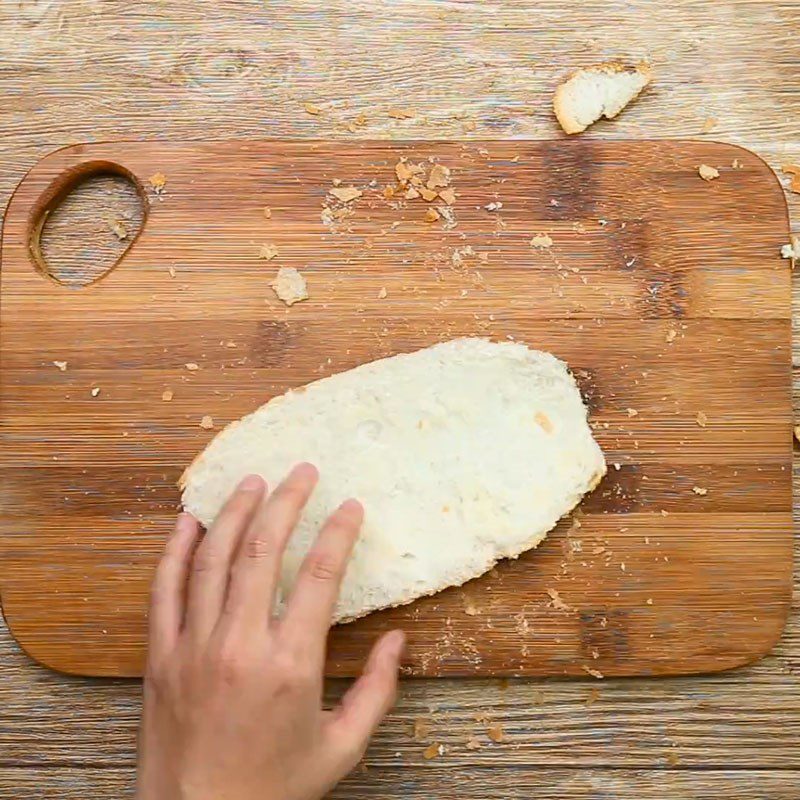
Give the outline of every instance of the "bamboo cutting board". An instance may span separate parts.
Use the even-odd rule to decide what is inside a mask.
[[[27,175],[10,202],[3,229],[0,335],[2,425],[0,553],[3,609],[13,634],[32,657],[60,671],[94,675],[138,675],[143,670],[148,583],[178,505],[178,475],[215,433],[198,424],[209,414],[217,429],[285,390],[374,359],[463,335],[518,339],[567,360],[580,382],[610,468],[603,485],[535,551],[463,587],[335,629],[329,650],[329,675],[354,675],[378,632],[399,624],[410,635],[406,671],[416,675],[661,675],[726,669],[760,657],[780,636],[791,594],[791,440],[789,270],[777,253],[787,238],[787,214],[780,186],[766,165],[746,150],[711,142],[590,142],[384,142],[114,143],[74,146],[49,155]],[[93,285],[76,289],[51,280],[36,243],[43,217],[80,177],[106,170],[123,173],[135,181],[147,209],[143,228],[115,268]],[[452,207],[391,194],[398,159],[435,160],[451,169]],[[287,309],[268,287],[278,266],[296,266],[307,278],[311,299]],[[344,203],[328,194],[335,187],[357,186],[362,196]],[[701,162],[718,168],[721,177],[706,183],[696,172]],[[159,197],[147,179],[158,172],[167,177]],[[258,257],[265,243],[278,249],[272,261]],[[425,218],[431,206],[442,209],[433,222]]]

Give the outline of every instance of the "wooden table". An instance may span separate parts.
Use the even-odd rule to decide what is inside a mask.
[[[108,138],[340,137],[405,138],[540,138],[560,136],[549,111],[552,88],[568,68],[612,57],[651,58],[658,75],[652,90],[616,121],[599,124],[586,135],[641,138],[707,136],[749,147],[778,170],[784,162],[800,163],[800,2],[730,2],[567,2],[563,0],[499,2],[332,0],[324,5],[306,0],[251,2],[208,0],[136,3],[83,0],[11,2],[0,3],[0,132],[0,199],[3,203],[26,169],[48,151],[64,144]],[[759,798],[797,800],[800,781],[800,597],[797,592],[784,638],[769,659],[737,672],[702,678],[576,682],[435,680],[404,682],[401,701],[379,733],[362,767],[335,794],[343,798],[658,798]],[[27,660],[4,628],[0,633],[0,798],[119,798],[132,789],[141,688],[137,682],[80,680],[52,674]],[[432,740],[446,745],[445,756],[425,761],[422,752]],[[800,195],[787,193],[796,232],[800,231]],[[486,736],[487,718],[504,729],[503,741],[495,743]],[[413,736],[415,720],[427,720],[430,733],[420,742]],[[415,109],[410,119],[392,119],[391,108]],[[478,751],[465,748],[472,735],[483,743]],[[305,102],[320,107],[318,115],[306,112]]]

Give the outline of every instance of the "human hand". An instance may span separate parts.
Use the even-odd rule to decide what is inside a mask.
[[[283,550],[319,477],[313,465],[300,464],[270,495],[261,477],[249,476],[239,486],[199,544],[199,525],[191,515],[181,514],[156,572],[151,599],[148,664],[144,682],[144,708],[140,734],[137,800],[317,800],[358,763],[375,728],[395,700],[398,664],[404,641],[402,631],[390,631],[375,644],[363,673],[333,711],[322,711],[323,669],[327,634],[343,574],[362,522],[363,509],[356,500],[347,500],[328,519],[304,562],[281,619],[272,618]]]

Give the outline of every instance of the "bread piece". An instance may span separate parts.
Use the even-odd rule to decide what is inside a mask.
[[[572,134],[581,132],[603,116],[609,119],[616,117],[651,81],[651,71],[648,64],[642,63],[635,66],[627,66],[618,62],[608,62],[575,71],[564,83],[557,87],[554,97],[554,112],[565,133]]]
[[[246,474],[260,473],[273,488],[298,461],[310,461],[319,467],[321,480],[289,544],[283,563],[281,591],[284,596],[292,584],[302,559],[327,515],[345,499],[356,496],[365,506],[365,522],[343,584],[334,620],[347,621],[381,608],[403,604],[482,575],[501,558],[514,557],[540,543],[549,531],[605,474],[604,456],[591,434],[580,393],[565,364],[549,354],[532,350],[521,344],[464,338],[369,363],[281,395],[219,433],[181,478],[184,507],[208,526],[236,485]]]

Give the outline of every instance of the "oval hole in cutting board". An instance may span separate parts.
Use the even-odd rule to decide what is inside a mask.
[[[78,180],[61,200],[45,217],[38,237],[39,263],[53,279],[68,286],[79,287],[95,282],[111,271],[119,262],[142,228],[145,212],[139,190],[133,181],[126,176],[104,171],[88,175]]]

